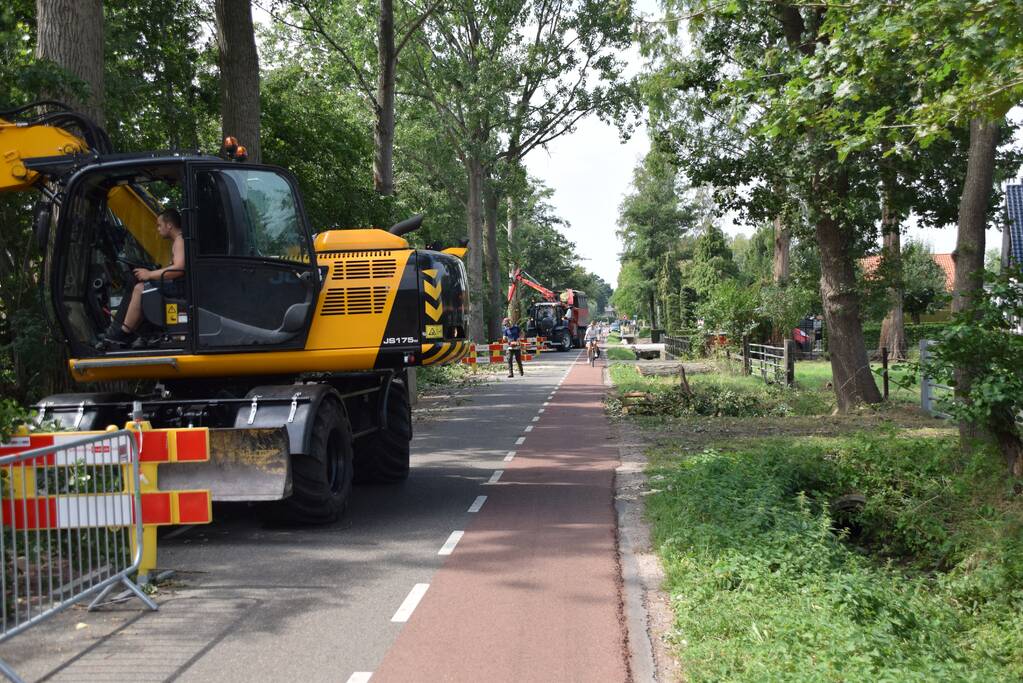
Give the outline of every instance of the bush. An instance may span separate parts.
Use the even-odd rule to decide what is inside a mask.
[[[684,392],[676,378],[642,376],[634,366],[612,366],[610,375],[620,393],[610,406],[612,413],[621,411],[621,394],[640,391],[650,393],[649,400],[630,405],[628,413],[633,415],[675,418],[698,416],[723,417],[758,417],[823,414],[831,410],[830,395],[822,396],[820,392],[791,389],[778,385],[767,385],[757,378],[714,374],[694,375],[688,378],[692,394]]]
[[[672,642],[690,681],[920,680],[994,681],[1023,679],[1023,661],[1017,656],[1023,643],[1023,517],[1019,501],[1007,495],[997,471],[986,458],[963,459],[953,439],[909,439],[884,434],[833,439],[760,439],[736,452],[708,449],[681,459],[673,449],[657,454],[665,464],[651,472],[656,491],[647,500],[656,545],[666,567],[675,620]],[[860,512],[832,512],[832,501],[849,492],[863,493],[867,503]]]
[[[908,350],[912,350],[919,348],[919,342],[924,339],[934,339],[950,324],[946,322],[934,322],[917,324],[907,323],[904,326]],[[881,324],[864,324],[863,329],[865,343],[868,349],[875,349],[880,337]]]
[[[619,346],[611,346],[603,349],[604,354],[605,353],[608,360],[636,360],[636,354],[629,349]]]
[[[421,395],[428,391],[447,386],[458,386],[472,383],[487,372],[484,368],[494,371],[502,369],[504,365],[482,366],[482,368],[461,363],[453,363],[455,364],[422,366],[417,368],[416,373],[417,393]]]
[[[0,399],[0,442],[8,441],[13,434],[23,425],[29,422],[31,418],[31,413],[16,402],[9,399]]]

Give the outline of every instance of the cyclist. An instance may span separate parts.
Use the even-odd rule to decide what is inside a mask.
[[[585,343],[587,350],[587,355],[591,366],[600,353],[598,342],[599,331],[596,325],[591,325],[586,328],[585,339]]]

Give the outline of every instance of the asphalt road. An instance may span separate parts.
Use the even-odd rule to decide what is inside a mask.
[[[141,613],[135,601],[99,614],[76,608],[1,646],[0,655],[28,680],[336,681],[385,680],[566,680],[551,658],[561,650],[580,653],[576,680],[619,680],[626,677],[616,587],[611,481],[614,455],[602,445],[607,431],[599,404],[599,372],[585,365],[579,352],[549,353],[526,366],[526,374],[423,403],[413,445],[413,467],[409,480],[398,486],[356,487],[348,513],[335,525],[305,529],[268,529],[243,506],[215,508],[215,524],[191,528],[159,542],[159,566],[176,570],[173,582],[158,594],[159,613]],[[573,425],[582,419],[593,450],[579,449]],[[490,552],[493,563],[479,561]]]

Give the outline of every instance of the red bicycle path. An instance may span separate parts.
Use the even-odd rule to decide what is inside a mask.
[[[604,413],[602,368],[588,366],[582,353],[521,445],[508,445],[516,454],[497,483],[481,487],[480,494],[489,497],[442,568],[435,574],[427,592],[372,676],[374,683],[381,681],[623,681],[629,678],[617,556],[613,483],[619,455]]]

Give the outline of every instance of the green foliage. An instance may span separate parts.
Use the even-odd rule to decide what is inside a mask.
[[[660,464],[650,472],[655,491],[647,500],[656,545],[666,568],[676,623],[670,640],[690,681],[921,680],[1016,680],[1023,676],[1023,664],[1018,656],[1023,630],[1020,587],[1023,576],[1023,514],[1018,501],[1007,498],[997,473],[984,458],[964,459],[952,439],[909,439],[883,433],[838,439],[757,439],[730,452],[711,448],[687,454],[670,445],[653,454]],[[862,511],[832,506],[841,495],[857,492],[866,498]]]
[[[889,263],[888,259],[882,258],[877,269],[863,280],[864,318],[880,320],[884,318],[890,306],[888,289],[893,288],[903,291],[903,311],[918,322],[921,315],[934,312],[947,306],[950,298],[946,291],[946,273],[934,260],[929,246],[918,241],[909,241],[903,245],[900,264]]]
[[[789,338],[792,330],[797,327],[800,321],[815,310],[815,303],[819,297],[819,291],[815,288],[809,291],[795,282],[791,282],[786,286],[769,285],[760,289],[760,312],[763,317],[763,326],[772,328],[777,331],[782,338]]]
[[[40,92],[72,92],[82,95],[85,91],[84,85],[52,63],[35,58],[35,2],[31,0],[7,0],[0,9],[0,109],[19,106],[37,98]]]
[[[706,329],[713,332],[724,332],[732,341],[744,339],[749,336],[763,318],[761,307],[761,299],[759,287],[744,286],[733,280],[726,280],[710,290],[708,300],[701,306],[700,311],[705,323]]]
[[[946,410],[960,420],[979,425],[997,435],[1002,449],[1015,448],[1018,454],[1023,436],[1017,417],[1023,405],[1023,337],[1016,329],[1023,317],[1023,274],[1017,267],[998,275],[988,275],[986,291],[980,296],[936,336],[931,359],[924,363],[927,375],[938,379],[951,378],[954,369],[959,369],[970,377],[969,399],[950,402]],[[1014,457],[1006,452],[1012,465]]]
[[[450,390],[473,385],[483,382],[491,373],[499,372],[503,366],[499,365],[479,367],[461,363],[453,363],[455,364],[423,366],[416,369],[416,384],[417,394],[421,395],[443,389]]]
[[[909,242],[903,250],[903,303],[905,312],[917,321],[921,315],[935,311],[947,305],[950,297],[946,292],[946,272],[931,259],[930,249],[917,242]]]
[[[618,278],[618,285],[611,298],[611,303],[620,316],[637,317],[645,314],[649,315],[648,297],[652,294],[652,283],[644,276],[637,260],[625,258],[621,262],[621,267]]]
[[[684,263],[682,270],[682,278],[687,286],[694,291],[700,300],[707,298],[718,285],[726,281],[735,279],[739,273],[727,240],[722,230],[715,223],[709,223],[703,230],[695,242],[692,259]]]
[[[827,395],[817,391],[804,391],[766,384],[759,378],[717,373],[709,374],[690,374],[688,379],[692,393],[687,395],[676,378],[642,376],[634,365],[612,365],[610,375],[619,394],[608,400],[613,413],[620,413],[622,406],[621,395],[631,392],[643,392],[650,395],[650,401],[629,407],[629,415],[663,418],[681,418],[698,416],[715,417],[782,417],[790,415],[818,415],[827,413],[832,407]]]
[[[262,151],[264,161],[287,168],[298,176],[306,209],[315,232],[336,228],[369,227],[387,227],[399,219],[392,199],[380,197],[374,192],[369,171],[372,167],[373,149],[372,138],[366,134],[367,122],[355,94],[328,90],[297,65],[279,68],[264,75],[261,85],[262,115]]]
[[[30,420],[31,414],[15,401],[4,398],[0,398],[0,442],[7,441],[17,430],[21,426],[25,424]]]
[[[216,151],[220,146],[217,58],[216,42],[202,27],[213,23],[212,6],[197,0],[137,0],[130,3],[104,3],[105,91],[104,103],[108,132],[117,151],[144,151],[162,149]]]
[[[750,238],[743,235],[738,235],[732,238],[730,245],[735,263],[739,273],[740,279],[747,283],[767,282],[772,278],[773,258],[774,226],[768,222],[759,226]]]
[[[607,360],[636,360],[636,354],[629,349],[619,346],[610,346],[603,349],[603,353],[605,353]]]
[[[918,347],[921,340],[928,339],[935,339],[947,327],[949,323],[943,322],[934,322],[932,323],[922,323],[918,324],[908,323],[904,325],[906,340],[908,349],[912,351]],[[864,337],[870,344],[874,340],[879,339],[881,326],[877,324],[871,325],[864,325]]]

